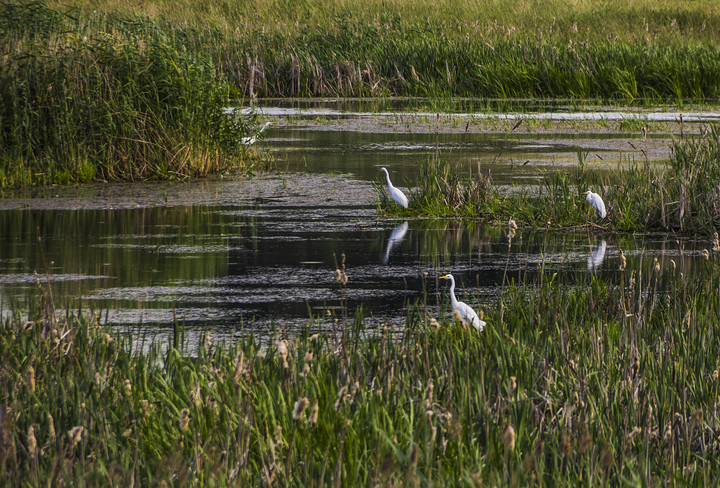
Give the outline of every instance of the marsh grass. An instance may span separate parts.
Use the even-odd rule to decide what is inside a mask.
[[[237,140],[247,132],[247,122],[229,117],[223,111],[229,104],[230,88],[218,80],[211,59],[202,53],[179,49],[176,44],[182,32],[160,23],[94,14],[62,13],[49,9],[41,1],[0,5],[0,101],[0,187],[109,180],[179,179],[205,175],[226,169],[243,167],[245,155]]]
[[[210,1],[202,8],[155,0],[140,6],[125,0],[109,0],[99,3],[75,0],[82,13],[100,11],[128,19],[147,18],[179,27],[176,48],[210,55],[222,76],[246,97],[369,96],[414,96],[440,98],[459,96],[502,98],[591,98],[648,103],[694,99],[716,99],[720,93],[718,49],[720,14],[715,3],[707,0],[678,5],[667,0],[650,4],[615,0],[599,5],[576,1],[545,4],[523,0],[510,10],[499,0],[488,2],[391,2],[318,2],[314,4],[271,1],[249,8],[243,3],[232,4]],[[51,2],[57,7],[65,2]]]
[[[717,406],[720,363],[720,271],[716,252],[705,261],[704,280],[689,279],[663,259],[621,272],[618,286],[586,273],[573,284],[564,282],[548,267],[535,283],[506,282],[495,302],[485,307],[488,326],[482,334],[439,319],[439,329],[422,305],[411,310],[405,324],[387,324],[367,335],[362,314],[348,321],[342,332],[304,330],[292,337],[277,336],[266,344],[246,335],[233,344],[214,344],[209,334],[190,352],[180,345],[155,344],[144,352],[135,350],[132,337],[117,334],[94,315],[59,313],[53,308],[51,288],[39,285],[38,304],[24,312],[16,311],[0,324],[0,352],[3,358],[0,380],[0,478],[7,484],[113,484],[226,485],[271,484],[301,486],[395,484],[467,485],[473,483],[568,486],[622,483],[713,485],[720,481]],[[351,282],[342,288],[347,295],[353,294]]]
[[[463,217],[489,221],[505,221],[511,218],[528,227],[572,227],[591,223],[598,229],[633,232],[652,230],[713,233],[720,225],[720,136],[716,126],[706,126],[699,135],[682,134],[673,144],[670,161],[665,166],[650,165],[647,159],[640,161],[621,161],[611,175],[602,177],[592,170],[586,162],[586,154],[579,152],[577,165],[569,170],[550,174],[542,178],[538,186],[502,191],[493,184],[490,172],[478,168],[477,173],[464,178],[450,163],[438,154],[421,164],[418,187],[411,195],[409,209],[403,213],[436,217]],[[585,192],[588,188],[601,194],[608,210],[608,216],[600,221],[585,199]],[[398,211],[379,193],[379,210],[391,214]]]

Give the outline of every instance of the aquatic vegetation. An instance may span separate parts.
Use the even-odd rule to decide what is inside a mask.
[[[155,344],[147,350],[134,350],[134,339],[98,322],[98,317],[55,311],[49,288],[44,288],[36,307],[7,316],[0,325],[0,352],[3,358],[0,391],[0,477],[5,483],[170,484],[180,486],[201,484],[364,485],[379,483],[454,485],[480,483],[565,486],[615,484],[627,479],[649,484],[687,483],[713,485],[720,481],[717,398],[720,381],[719,269],[717,252],[708,253],[704,280],[689,279],[662,257],[643,269],[624,270],[619,286],[587,273],[577,286],[562,282],[549,268],[534,283],[506,283],[495,303],[486,307],[489,324],[481,334],[429,316],[422,306],[413,309],[403,324],[387,324],[368,334],[361,312],[338,315],[340,323],[326,329],[320,320],[296,336],[277,335],[267,343],[246,335],[233,344],[215,344],[208,333],[189,351],[178,326],[171,344]],[[344,266],[338,265],[343,292],[352,295],[352,282],[343,280]],[[666,293],[657,292],[659,279],[672,284]]]
[[[96,15],[68,15],[48,8],[39,1],[0,6],[0,55],[4,60],[0,65],[0,187],[8,187],[101,180],[140,180],[154,178],[187,178],[244,166],[247,157],[237,143],[246,130],[246,121],[226,116],[223,110],[229,105],[230,87],[218,80],[211,59],[203,53],[177,49],[173,36],[180,34],[155,22]]]
[[[490,172],[483,173],[479,167],[477,175],[462,177],[450,163],[438,154],[421,164],[417,190],[410,196],[409,213],[437,217],[461,217],[492,221],[516,220],[523,225],[533,227],[566,227],[588,224],[591,209],[585,202],[587,191],[592,188],[607,202],[607,215],[598,223],[603,229],[630,232],[653,230],[684,232],[716,232],[720,225],[720,137],[716,126],[707,126],[700,135],[683,134],[674,141],[669,163],[661,167],[644,162],[622,161],[610,176],[601,178],[586,165],[586,154],[578,153],[578,164],[565,172],[554,173],[541,178],[540,185],[502,191],[493,184]],[[379,211],[391,214],[395,211],[380,198]]]

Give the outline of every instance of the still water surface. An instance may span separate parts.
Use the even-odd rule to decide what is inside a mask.
[[[281,126],[270,130],[257,149],[274,154],[279,171],[250,178],[228,177],[186,183],[118,185],[113,184],[43,190],[33,197],[0,200],[0,293],[4,312],[37,296],[38,283],[51,286],[56,307],[100,311],[104,322],[152,335],[168,334],[174,319],[184,323],[192,334],[210,329],[214,337],[229,338],[243,333],[270,334],[275,328],[293,330],[307,324],[310,316],[320,317],[315,327],[331,327],[344,300],[351,317],[361,306],[369,330],[384,322],[402,325],[410,307],[425,304],[432,315],[448,314],[447,284],[436,281],[439,275],[452,271],[458,282],[457,296],[479,308],[490,304],[504,282],[534,281],[542,267],[573,278],[596,272],[612,282],[618,280],[619,255],[622,248],[631,267],[646,268],[656,256],[668,267],[671,259],[687,274],[702,272],[701,251],[710,246],[705,238],[679,240],[672,236],[655,235],[641,236],[592,235],[584,231],[565,233],[520,230],[509,247],[505,226],[420,220],[395,220],[377,216],[373,183],[380,182],[379,166],[387,166],[398,186],[411,186],[418,173],[418,163],[439,149],[454,158],[459,171],[473,171],[477,166],[492,167],[495,180],[508,185],[543,176],[548,167],[555,170],[577,158],[578,147],[570,137],[546,136],[509,137],[503,134],[418,134],[329,130]],[[337,282],[336,270],[344,262],[348,282],[344,288]],[[575,138],[591,144],[595,136],[586,134]],[[530,158],[539,164],[517,164]],[[594,152],[607,151],[607,146],[598,146]]]

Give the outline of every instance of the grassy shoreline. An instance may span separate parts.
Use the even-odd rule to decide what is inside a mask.
[[[717,233],[720,228],[720,138],[717,126],[706,126],[699,135],[684,135],[674,141],[669,163],[664,167],[651,166],[648,161],[625,164],[607,177],[601,177],[586,166],[586,154],[578,152],[578,165],[567,171],[546,176],[538,187],[521,191],[502,191],[493,183],[490,172],[479,172],[471,177],[461,177],[440,154],[420,165],[421,172],[417,187],[411,194],[409,209],[403,209],[390,200],[384,186],[376,186],[379,212],[391,215],[466,218],[494,222],[514,220],[521,226],[533,228],[565,228],[591,225],[601,232],[636,232],[657,231],[681,233]],[[585,199],[586,189],[600,193],[608,210],[607,218],[599,219]]]
[[[356,97],[416,96],[442,100],[451,97],[570,99],[595,99],[606,103],[653,104],[717,103],[720,98],[720,46],[717,41],[720,10],[714,2],[701,1],[679,7],[670,2],[632,6],[619,1],[606,2],[598,12],[579,1],[538,8],[537,2],[526,0],[510,11],[497,2],[444,9],[441,4],[322,2],[316,5],[267,2],[255,10],[244,5],[211,2],[200,10],[189,4],[180,6],[156,0],[138,6],[121,1],[89,2],[9,2],[0,7],[1,66],[0,80],[0,186],[8,187],[107,180],[180,179],[242,168],[252,160],[238,141],[257,129],[255,121],[230,119],[222,110],[234,98],[311,96]]]
[[[78,317],[69,312],[57,320],[47,288],[39,306],[0,323],[0,352],[4,358],[0,386],[0,480],[16,483],[145,484],[243,486],[250,484],[366,486],[376,484],[471,486],[489,484],[545,486],[614,485],[619,483],[712,485],[720,482],[718,430],[720,271],[715,252],[708,257],[704,281],[687,278],[674,263],[661,258],[648,269],[625,270],[617,287],[595,275],[585,275],[579,286],[561,282],[548,268],[535,283],[505,285],[495,303],[484,307],[488,327],[481,335],[437,316],[438,322],[418,306],[403,324],[390,324],[371,335],[364,334],[362,313],[333,327],[335,332],[308,329],[293,337],[278,336],[264,345],[247,335],[231,346],[203,340],[192,357],[174,346],[157,344],[147,352],[132,352],[131,338],[115,335],[95,317]],[[670,283],[668,292],[659,291],[658,282]]]

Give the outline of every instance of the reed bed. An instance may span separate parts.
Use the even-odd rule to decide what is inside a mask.
[[[409,210],[401,209],[390,201],[381,186],[376,187],[380,211],[388,214],[419,215],[438,217],[462,217],[490,221],[515,220],[518,224],[538,228],[572,227],[592,223],[599,229],[625,232],[666,231],[693,233],[716,233],[720,227],[720,136],[716,126],[707,126],[698,136],[684,134],[674,141],[669,162],[664,166],[650,165],[648,161],[621,161],[609,177],[601,177],[589,167],[584,153],[578,153],[578,164],[568,171],[554,173],[541,178],[538,186],[502,191],[493,183],[490,172],[479,171],[469,177],[461,176],[449,161],[437,154],[421,164],[418,185],[411,194]],[[607,218],[600,220],[585,199],[587,189],[600,193],[608,210]]]
[[[495,302],[485,307],[486,330],[480,334],[428,313],[422,303],[412,310],[405,323],[386,324],[368,335],[361,312],[344,311],[335,327],[318,322],[295,336],[276,335],[268,344],[246,335],[233,344],[215,344],[208,334],[192,352],[184,349],[180,340],[134,352],[133,339],[98,323],[98,317],[54,311],[50,288],[41,288],[37,305],[3,320],[0,326],[0,479],[7,484],[149,485],[288,486],[445,485],[599,486],[626,483],[648,485],[684,484],[710,486],[720,483],[718,393],[720,382],[720,270],[716,252],[707,254],[703,280],[689,279],[683,273],[683,256],[677,264],[661,258],[646,267],[631,269],[622,262],[619,284],[588,273],[572,284],[561,282],[549,267],[534,283],[506,283]],[[352,280],[345,283],[339,270],[342,294],[352,295]]]
[[[230,117],[222,111],[229,105],[230,87],[218,81],[212,60],[202,53],[179,49],[173,37],[177,33],[154,22],[98,15],[72,15],[49,9],[41,2],[0,4],[0,187],[9,187],[102,180],[134,180],[193,177],[244,166],[246,153],[237,141],[248,131],[247,122]]]

